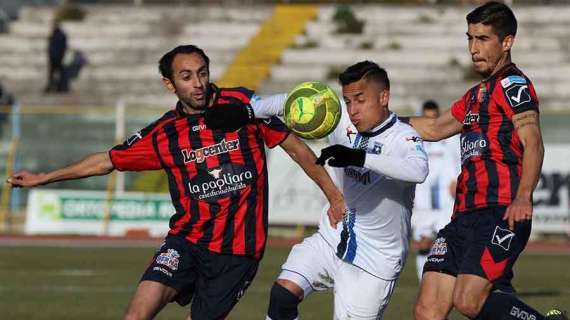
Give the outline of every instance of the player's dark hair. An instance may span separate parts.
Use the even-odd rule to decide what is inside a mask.
[[[428,100],[426,101],[425,101],[422,107],[422,111],[429,110],[435,110],[439,111],[439,105],[433,100]]]
[[[517,31],[517,21],[515,16],[511,9],[506,5],[502,3],[494,1],[492,1],[478,7],[469,13],[466,18],[468,24],[474,24],[481,23],[485,25],[490,25],[501,41],[507,36],[510,35],[515,36]]]
[[[382,85],[386,89],[390,90],[390,85],[388,76],[386,70],[375,63],[367,60],[356,63],[350,66],[344,71],[339,75],[339,81],[342,86],[345,86],[358,81],[364,79],[376,82]]]
[[[171,50],[162,56],[159,62],[159,70],[162,76],[172,81],[172,76],[173,72],[172,67],[172,63],[174,59],[177,54],[191,54],[195,53],[198,54],[205,60],[206,66],[209,71],[209,65],[210,61],[209,58],[202,49],[194,45],[180,45]]]

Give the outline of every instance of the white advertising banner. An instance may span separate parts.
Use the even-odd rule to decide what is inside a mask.
[[[28,202],[26,225],[25,230],[27,234],[65,234],[124,236],[130,230],[145,230],[152,236],[164,236],[168,231],[169,219],[174,212],[170,197],[164,194],[126,193],[109,203],[105,192],[60,190],[36,189],[30,192]],[[106,211],[110,216],[107,227],[104,218]]]

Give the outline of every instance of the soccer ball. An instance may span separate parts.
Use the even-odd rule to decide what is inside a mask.
[[[339,123],[341,115],[341,105],[338,97],[334,91],[327,85],[316,81],[301,83],[291,90],[284,105],[284,117],[285,123],[294,133],[303,138],[308,139],[317,139],[325,137],[333,131]]]

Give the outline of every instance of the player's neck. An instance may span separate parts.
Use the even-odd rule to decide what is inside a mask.
[[[509,52],[503,56],[499,61],[490,75],[486,76],[483,81],[484,82],[495,75],[506,66],[512,63],[511,58],[510,52]]]

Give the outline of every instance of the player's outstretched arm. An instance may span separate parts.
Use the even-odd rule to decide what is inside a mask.
[[[400,117],[401,121],[409,123],[420,135],[425,141],[438,141],[452,136],[461,132],[463,124],[453,117],[450,109],[436,118],[424,117],[425,116],[417,117]]]
[[[276,116],[281,116],[283,113],[283,104],[285,103],[287,95],[285,93],[264,97],[254,97],[249,104],[243,102],[238,100],[233,101],[228,105],[215,105],[207,109],[204,114],[206,125],[212,129],[219,129],[228,132],[235,131],[240,128],[257,119],[267,119]]]
[[[316,163],[317,158],[311,149],[295,135],[291,134],[281,143],[281,147],[290,155],[293,160],[297,162],[309,177],[321,188],[329,202],[330,206],[328,214],[332,226],[336,228],[336,224],[343,219],[346,209],[346,205],[342,194],[335,185],[325,169]]]
[[[33,173],[26,171],[21,171],[8,178],[6,182],[11,184],[14,187],[33,187],[59,181],[83,178],[86,177],[104,175],[110,173],[114,168],[109,155],[107,152],[101,152],[99,153],[94,153],[77,162],[65,167],[46,173]]]
[[[544,155],[544,149],[539,122],[539,113],[533,110],[529,110],[513,116],[512,121],[522,143],[524,148],[523,153],[521,178],[517,192],[516,197],[513,202],[507,209],[504,216],[504,220],[508,220],[510,229],[514,230],[514,223],[524,220],[530,220],[533,214],[532,201],[532,194],[538,183],[542,166]]]

